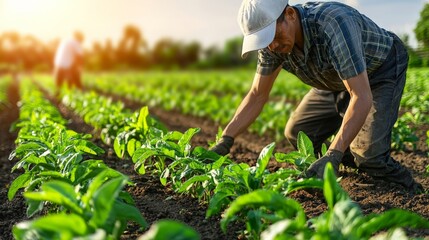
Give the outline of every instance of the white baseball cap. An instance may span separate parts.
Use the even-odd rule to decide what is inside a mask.
[[[287,5],[289,1],[287,0],[243,0],[238,15],[237,20],[244,36],[242,48],[242,57],[245,58],[249,52],[267,47],[274,39],[276,28],[276,21]]]

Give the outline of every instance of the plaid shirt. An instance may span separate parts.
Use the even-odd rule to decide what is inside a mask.
[[[345,80],[360,74],[366,69],[369,75],[383,63],[390,51],[393,41],[392,33],[377,26],[374,22],[351,7],[337,2],[317,2],[294,6],[300,14],[304,38],[304,47],[303,52],[295,47],[291,54],[272,53],[267,47],[258,51],[258,59],[257,72],[263,75],[270,74],[281,65],[286,70],[294,74],[307,84],[316,88],[335,91],[341,91],[346,89],[341,79]]]

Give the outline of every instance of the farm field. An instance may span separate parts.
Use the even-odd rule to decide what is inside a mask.
[[[186,132],[190,129],[201,129],[190,137],[188,146],[208,148],[216,138],[219,127],[224,127],[251,83],[253,70],[237,70],[218,72],[181,72],[163,73],[159,72],[87,74],[84,79],[85,91],[81,93],[63,91],[60,98],[54,96],[54,91],[50,76],[44,75],[22,75],[8,81],[2,90],[0,121],[0,155],[1,167],[0,182],[2,186],[0,192],[1,212],[0,232],[4,233],[2,239],[12,239],[12,227],[17,223],[28,220],[26,213],[27,205],[20,188],[12,201],[8,200],[8,192],[12,182],[23,173],[23,168],[10,172],[19,159],[9,156],[15,149],[19,128],[8,131],[21,116],[17,103],[22,106],[22,91],[24,84],[32,91],[40,91],[42,97],[59,112],[67,129],[84,134],[91,134],[89,141],[105,151],[96,157],[103,160],[107,166],[127,176],[135,184],[124,186],[124,190],[134,199],[135,206],[143,216],[149,226],[162,219],[174,219],[186,224],[200,234],[201,239],[245,239],[249,236],[242,232],[247,228],[243,222],[235,221],[229,224],[225,234],[221,229],[221,214],[215,214],[207,219],[208,200],[206,194],[200,199],[190,196],[198,193],[197,189],[190,194],[180,193],[175,187],[176,182],[162,182],[157,168],[149,168],[144,172],[141,166],[136,168],[132,153],[137,154],[139,147],[131,150],[115,144],[116,138],[104,129],[113,122],[113,117],[104,125],[101,116],[92,121],[88,109],[97,110],[101,113],[110,106],[115,106],[111,113],[126,114],[132,116],[146,106],[151,116],[162,124],[169,131]],[[401,105],[401,116],[393,136],[394,149],[392,156],[411,171],[416,180],[429,190],[428,168],[429,164],[428,136],[429,130],[429,94],[429,69],[410,69],[408,82]],[[253,167],[260,163],[258,159],[264,148],[274,142],[273,153],[288,153],[295,151],[282,136],[283,129],[288,117],[308,88],[286,75],[281,75],[277,81],[270,100],[260,118],[250,127],[249,131],[238,137],[229,157],[235,163],[243,163]],[[375,181],[364,174],[348,168],[341,168],[339,185],[358,206],[364,215],[381,214],[396,208],[403,209],[417,214],[427,220],[429,219],[429,193],[411,194],[402,187],[393,183]],[[307,219],[316,218],[328,210],[328,204],[323,194],[318,191],[295,190],[287,195],[300,203]],[[135,222],[128,225],[120,238],[125,239],[135,239],[145,233]],[[429,229],[419,229],[404,228],[407,235],[413,238],[429,238]],[[272,156],[267,164],[267,170],[272,173],[282,169],[291,167],[289,163],[279,163]],[[102,99],[109,99],[100,107],[96,107]],[[47,213],[42,211],[35,214],[36,217]]]

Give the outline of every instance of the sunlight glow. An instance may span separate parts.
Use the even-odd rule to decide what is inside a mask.
[[[46,1],[42,0],[2,0],[4,1],[3,6],[7,12],[9,12],[17,14],[24,14],[34,12],[39,10],[43,8]]]

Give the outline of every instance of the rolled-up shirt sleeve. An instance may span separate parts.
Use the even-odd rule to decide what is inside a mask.
[[[268,49],[264,48],[265,49],[260,49],[258,52],[257,69],[257,73],[263,75],[269,75],[272,73],[282,64],[283,60],[273,55]]]

